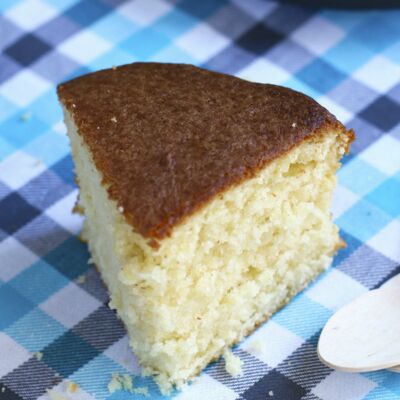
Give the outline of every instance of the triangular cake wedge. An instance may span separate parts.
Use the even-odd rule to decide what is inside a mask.
[[[254,83],[187,65],[148,63],[135,63],[79,77],[58,87],[58,94],[63,107],[80,189],[80,206],[85,215],[84,234],[93,258],[110,293],[111,303],[126,326],[133,350],[146,372],[152,373],[164,393],[194,377],[211,361],[219,357],[226,348],[241,340],[287,302],[330,264],[334,253],[342,246],[337,227],[332,223],[329,208],[340,158],[346,153],[354,136],[325,109],[309,97],[284,87]]]

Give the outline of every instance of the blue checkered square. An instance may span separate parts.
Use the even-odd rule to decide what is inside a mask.
[[[377,233],[390,222],[390,216],[374,205],[366,200],[361,199],[336,221],[340,228],[360,240],[365,241],[369,239]]]
[[[94,2],[90,0],[80,0],[70,8],[66,10],[64,15],[81,25],[85,27],[90,25],[111,12],[110,7],[103,3],[99,2]]]
[[[317,59],[312,62],[296,73],[296,77],[304,82],[309,86],[319,92],[323,94],[331,90],[345,79],[346,75],[338,70],[328,63],[322,60]]]
[[[88,265],[89,255],[86,246],[80,241],[77,238],[71,237],[45,256],[44,260],[50,264],[55,269],[70,279],[74,279],[86,272],[89,267]]]
[[[98,355],[98,351],[85,341],[71,331],[68,331],[59,337],[46,347],[43,350],[43,362],[63,376],[69,376],[82,367]],[[73,352],[69,351],[73,348]]]
[[[60,109],[58,104],[58,100],[56,95],[55,90],[51,90],[39,97],[36,101],[31,104],[30,109],[35,119],[39,119],[47,124],[51,126],[62,119],[62,113]],[[29,120],[29,125],[31,124],[31,120]]]
[[[18,109],[13,103],[0,96],[0,123],[1,123],[17,111]]]
[[[111,40],[113,43],[117,44],[130,36],[140,28],[134,22],[129,20],[119,13],[115,12],[116,13],[110,13],[102,18],[92,25],[92,31],[107,40]]]
[[[3,139],[7,141],[13,146],[17,148],[25,145],[43,133],[48,129],[48,126],[34,115],[30,118],[26,122],[22,120],[27,111],[23,111],[18,115],[14,115],[2,123],[0,127],[0,134]]]
[[[184,12],[177,8],[175,8],[160,18],[154,23],[153,28],[157,31],[171,39],[177,38],[191,28],[195,26],[198,22],[196,18],[193,18],[193,16]]]
[[[17,0],[5,0],[0,3],[0,11],[3,12],[10,8],[12,6],[23,0],[15,1]]]
[[[374,52],[380,52],[389,47],[400,33],[399,25],[395,15],[392,17],[390,13],[388,13],[382,17],[377,16],[373,16],[354,28],[350,31],[352,38],[367,48]]]
[[[69,144],[66,136],[62,136],[51,131],[40,136],[36,139],[23,148],[25,152],[40,160],[42,162],[49,167],[61,160],[69,154]]]
[[[368,163],[359,158],[353,158],[339,171],[338,176],[340,184],[361,196],[368,194],[372,190],[387,179],[387,176]],[[354,182],[354,176],[360,177]]]
[[[2,307],[0,307],[0,329],[6,328],[29,312],[34,306],[25,296],[21,294],[10,285],[8,284],[4,284],[0,286],[0,304],[2,304]]]
[[[350,36],[345,37],[345,38],[323,55],[323,59],[330,63],[331,65],[335,65],[339,70],[346,74],[350,75],[374,56],[374,52],[367,48]]]
[[[299,295],[287,305],[284,311],[280,311],[276,315],[272,317],[272,320],[305,340],[309,339],[312,336],[320,329],[332,314],[332,311],[313,301],[305,295]]]
[[[367,200],[377,206],[389,215],[395,218],[400,216],[400,183],[396,178],[388,179],[373,191],[366,196]]]
[[[68,280],[50,265],[44,261],[40,260],[29,268],[18,275],[14,279],[9,282],[9,284],[26,298],[30,300],[34,304],[39,304],[55,293],[64,286],[68,284]]]
[[[132,54],[137,59],[144,60],[148,60],[167,45],[170,41],[166,37],[152,28],[145,28],[130,36],[128,39],[121,43],[120,48]]]
[[[400,396],[400,383],[398,377],[398,375],[392,373],[382,384],[385,390],[385,392],[387,392],[391,395],[396,394],[394,395]]]
[[[66,329],[59,323],[38,308],[35,308],[20,318],[13,324],[4,331],[20,344],[31,352],[39,352],[46,346],[60,336],[65,333]],[[27,326],[29,326],[29,332],[25,331]]]
[[[226,0],[218,1],[218,2],[211,0],[204,0],[200,2],[193,0],[183,0],[179,2],[178,7],[192,16],[200,19],[204,19],[211,15],[211,14],[216,12],[220,7],[222,7]]]

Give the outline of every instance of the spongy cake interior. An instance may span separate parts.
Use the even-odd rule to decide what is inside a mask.
[[[162,391],[168,392],[174,384],[179,386],[196,374],[212,360],[220,356],[225,348],[240,340],[284,304],[327,266],[340,244],[337,227],[332,223],[329,207],[339,161],[347,146],[346,137],[337,131],[326,131],[314,136],[268,164],[253,177],[218,195],[209,203],[174,229],[171,236],[162,240],[157,250],[149,246],[146,239],[136,233],[127,222],[114,201],[110,199],[100,173],[96,168],[89,150],[78,133],[70,114],[64,110],[80,188],[80,203],[85,215],[84,236],[87,241],[94,260],[110,293],[112,307],[116,308],[129,333],[131,346],[146,372],[155,374]]]

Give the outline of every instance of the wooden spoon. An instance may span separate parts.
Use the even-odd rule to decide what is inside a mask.
[[[350,372],[362,372],[373,371],[388,368],[395,368],[396,372],[400,372],[400,274],[392,278],[378,289],[367,292],[360,296],[350,303],[342,308],[331,317],[325,326],[321,334],[318,345],[318,353],[320,360],[330,367],[338,370]]]
[[[400,274],[398,274],[392,278],[384,283],[379,289],[384,289],[388,287],[390,285],[396,285],[400,291]],[[388,369],[391,371],[395,372],[400,373],[400,365]]]

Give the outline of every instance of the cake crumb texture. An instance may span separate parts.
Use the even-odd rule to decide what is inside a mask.
[[[77,392],[79,388],[78,384],[72,381],[69,381],[66,386],[66,388],[67,392],[72,393],[73,393]]]
[[[225,368],[226,372],[230,374],[233,377],[237,377],[243,375],[242,364],[242,362],[240,358],[232,353],[231,349],[227,348],[229,349],[225,349],[223,356],[225,361]]]
[[[141,395],[145,397],[149,397],[150,396],[149,391],[147,387],[138,387],[133,389],[133,393],[136,394]]]
[[[308,96],[284,87],[245,81],[235,77],[181,64],[135,63],[112,69],[100,71],[77,78],[58,87],[58,94],[66,109],[72,113],[79,132],[92,153],[95,164],[110,195],[124,209],[123,213],[136,232],[149,239],[152,246],[157,247],[158,241],[170,235],[174,227],[207,203],[217,194],[254,175],[270,161],[283,154],[310,136],[319,134],[322,129],[339,129],[344,133],[344,127],[324,108]]]
[[[116,374],[112,374],[112,378],[108,384],[108,390],[111,394],[115,392],[116,391],[126,391],[132,393],[133,389],[133,381],[132,377],[128,374],[120,374],[114,373]]]
[[[54,390],[50,389],[47,389],[46,391],[49,396],[51,400],[70,400],[70,398],[63,395],[59,393]]]
[[[108,384],[108,390],[110,394],[111,394],[117,391],[123,391],[148,397],[149,393],[147,386],[138,387],[134,387],[134,382],[132,377],[128,374],[120,374],[114,373],[116,374],[112,374],[112,378]]]

